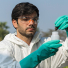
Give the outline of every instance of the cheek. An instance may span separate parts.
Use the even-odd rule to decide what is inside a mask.
[[[19,26],[18,24],[18,29],[21,30],[25,31],[26,30],[26,26],[21,24]]]
[[[37,28],[37,24],[36,23],[35,28]]]

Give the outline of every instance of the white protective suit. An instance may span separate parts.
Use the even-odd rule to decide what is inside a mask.
[[[50,38],[47,39],[47,40],[41,37],[42,36],[38,33],[36,33],[30,44],[30,46],[28,46],[28,44],[23,41],[14,35],[17,35],[15,33],[13,34],[9,34],[5,36],[4,40],[0,42],[0,68],[21,68],[19,62],[21,60],[25,57],[27,56],[34,51],[38,49],[39,46],[43,44],[43,43],[48,41],[52,39]],[[63,46],[59,48],[59,50],[56,55],[44,60],[45,61],[43,61],[35,68],[57,68],[62,65],[60,64],[63,63],[64,63],[64,60],[65,62],[68,56],[67,53],[68,55],[67,51],[67,47],[68,49],[67,44],[67,40],[68,40],[67,38],[65,42],[63,42]]]

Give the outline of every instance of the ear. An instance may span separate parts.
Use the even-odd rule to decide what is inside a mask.
[[[13,19],[12,22],[13,25],[16,29],[18,26],[17,21]]]

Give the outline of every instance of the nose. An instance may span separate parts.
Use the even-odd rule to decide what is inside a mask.
[[[29,22],[30,23],[34,24],[35,23],[34,20],[30,19]]]

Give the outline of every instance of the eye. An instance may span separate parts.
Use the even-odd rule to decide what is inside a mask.
[[[27,17],[23,17],[22,19],[23,21],[27,21],[31,18]]]
[[[37,21],[37,19],[35,18],[32,20]]]
[[[32,20],[37,21],[38,19],[38,17],[36,17]]]

